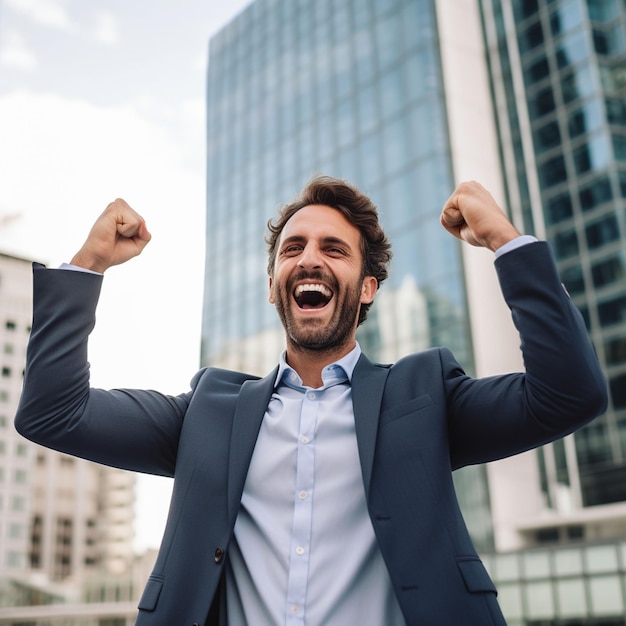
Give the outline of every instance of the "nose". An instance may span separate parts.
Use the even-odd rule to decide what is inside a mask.
[[[319,247],[312,242],[308,242],[298,260],[298,266],[304,269],[309,269],[320,268],[324,262]]]

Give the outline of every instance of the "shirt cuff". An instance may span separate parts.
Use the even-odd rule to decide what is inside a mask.
[[[521,235],[513,239],[502,246],[495,251],[495,256],[497,258],[511,251],[528,244],[539,241],[536,237],[529,235]]]
[[[85,268],[70,264],[66,263],[62,263],[59,267],[59,269],[64,270],[76,271],[81,272],[94,274],[102,276],[104,274],[97,272],[93,271]]]

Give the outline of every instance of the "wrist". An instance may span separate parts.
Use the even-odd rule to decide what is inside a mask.
[[[507,228],[500,232],[493,234],[489,239],[486,247],[493,252],[497,252],[499,249],[521,236],[521,234],[511,224],[509,229]]]
[[[71,265],[87,270],[98,273],[103,274],[108,267],[108,266],[99,259],[90,254],[85,253],[81,250],[74,256],[70,262]]]

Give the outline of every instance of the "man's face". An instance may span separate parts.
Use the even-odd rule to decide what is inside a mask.
[[[363,263],[360,232],[338,210],[322,205],[311,205],[298,210],[286,224],[279,239],[273,276],[270,280],[270,302],[275,304],[287,335],[288,344],[303,349],[322,351],[332,351],[340,347],[350,347],[354,342],[360,304],[372,302],[377,288],[377,280],[371,276],[363,277]]]

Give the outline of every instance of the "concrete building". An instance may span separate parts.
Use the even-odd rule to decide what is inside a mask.
[[[33,447],[16,433],[12,422],[21,390],[26,348],[29,336],[32,316],[32,297],[31,262],[17,257],[0,253],[0,463],[0,576],[21,571],[27,566],[27,557],[30,538],[31,504],[31,466],[34,455]]]
[[[23,372],[32,316],[32,276],[31,261],[0,253],[0,582],[0,605],[26,602],[38,595],[75,600],[81,599],[87,578],[97,575],[129,575],[135,559],[133,552],[134,493],[135,476],[131,473],[100,466],[37,446],[19,436],[12,425],[21,390]]]
[[[317,172],[345,178],[369,194],[378,205],[395,253],[391,274],[358,337],[365,352],[375,360],[395,360],[406,352],[432,345],[448,345],[469,373],[483,375],[520,369],[518,340],[497,291],[490,254],[457,245],[438,225],[439,210],[457,182],[471,177],[484,182],[522,231],[551,240],[565,284],[584,315],[611,385],[610,412],[580,433],[554,445],[485,467],[464,470],[455,476],[458,494],[473,536],[500,588],[500,601],[511,626],[626,624],[624,543],[626,503],[623,426],[626,418],[626,283],[624,245],[626,237],[626,7],[622,0],[335,0],[256,0],[211,41],[207,98],[207,247],[202,362],[265,374],[275,363],[284,341],[275,311],[268,305],[263,237],[266,221]]]

